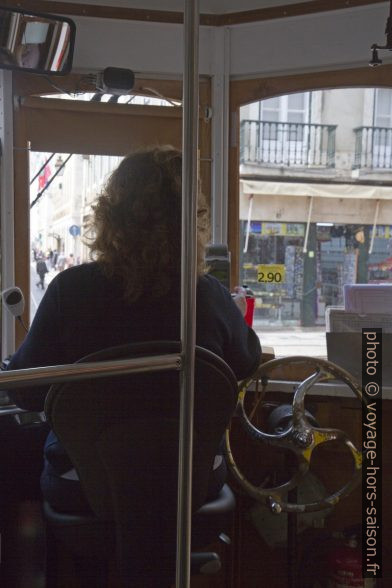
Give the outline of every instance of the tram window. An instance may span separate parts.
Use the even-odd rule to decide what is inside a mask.
[[[347,283],[392,283],[392,202],[389,185],[392,179],[392,89],[355,88],[317,91],[275,97],[243,106],[240,113],[240,279],[254,291],[256,299],[254,324],[262,343],[273,346],[277,355],[302,354],[326,356],[325,315],[327,306],[343,306],[343,286]]]
[[[31,256],[30,295],[30,319],[31,321],[44,294],[44,289],[57,273],[73,265],[89,261],[89,251],[85,241],[89,239],[88,226],[92,206],[99,194],[102,186],[108,176],[118,165],[123,158],[119,156],[104,156],[84,154],[56,154],[37,152],[31,152],[30,157],[30,174],[32,181],[30,188],[30,202],[35,204],[31,207],[30,218]],[[45,262],[47,271],[44,275],[43,287],[37,271],[37,263],[40,258]]]
[[[116,102],[120,104],[127,104],[132,103],[133,105],[154,106],[164,106],[166,107],[181,106],[181,102],[177,100],[167,100],[163,97],[159,97],[143,95],[132,95],[126,94],[118,96]],[[102,102],[110,102],[114,95],[109,94],[100,94],[88,92],[80,92],[82,93],[66,94],[56,94],[42,95],[46,98],[52,98],[68,100],[76,100],[91,101],[98,100]]]

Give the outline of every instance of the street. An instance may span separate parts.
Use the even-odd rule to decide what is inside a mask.
[[[256,320],[253,327],[260,339],[261,345],[273,347],[277,357],[300,355],[323,357],[327,357],[325,326],[302,327],[298,326],[280,326],[264,325]]]
[[[50,263],[47,259],[46,263],[49,270],[45,277],[45,290],[44,290],[36,284],[39,282],[39,277],[36,272],[36,262],[32,261],[30,265],[30,323],[31,323],[35,315],[37,309],[42,299],[45,292],[47,286],[50,282],[55,276],[58,272],[54,270],[50,267]]]

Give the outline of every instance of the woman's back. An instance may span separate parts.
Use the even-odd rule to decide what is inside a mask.
[[[26,340],[11,360],[9,369],[72,363],[89,354],[105,348],[128,343],[155,340],[180,340],[180,287],[178,281],[173,282],[172,288],[159,298],[146,294],[132,303],[124,299],[121,281],[115,277],[109,278],[103,274],[98,264],[93,262],[71,268],[59,274],[52,280],[38,310]],[[260,347],[257,336],[245,323],[240,312],[232,300],[229,292],[212,276],[205,275],[199,278],[197,289],[197,315],[196,338],[197,344],[210,350],[225,359],[239,379],[249,374],[258,364]],[[13,394],[17,403],[21,406],[42,411],[47,388],[43,388],[41,394],[33,396],[22,390]]]

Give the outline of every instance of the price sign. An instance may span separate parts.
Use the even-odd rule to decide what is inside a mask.
[[[257,266],[257,281],[260,283],[285,283],[285,265],[281,264],[264,264]]]

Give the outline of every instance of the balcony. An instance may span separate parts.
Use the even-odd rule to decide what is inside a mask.
[[[362,126],[354,129],[355,135],[355,151],[353,169],[388,170],[392,170],[392,128],[371,126]]]
[[[240,128],[240,160],[242,164],[255,164],[267,167],[274,166],[285,166],[305,168],[335,168],[335,133],[337,125],[273,122],[250,120],[242,120]]]

